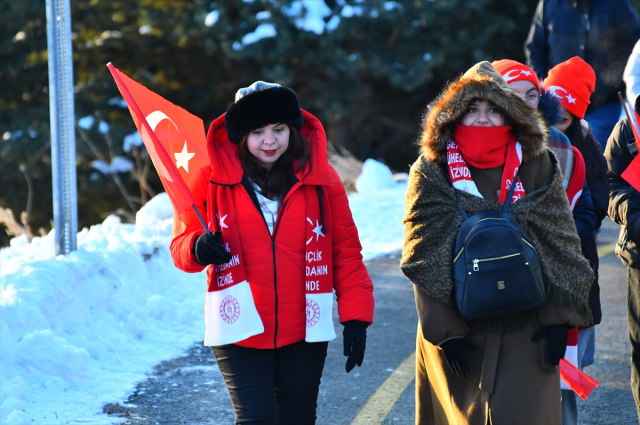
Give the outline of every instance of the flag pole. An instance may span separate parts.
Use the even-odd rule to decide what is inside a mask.
[[[620,91],[616,94],[618,94],[618,97],[622,105],[624,111],[630,122],[631,120],[631,118],[627,103],[624,99]]]
[[[123,82],[114,66],[110,61],[107,65],[121,92],[127,104],[130,105],[134,113],[138,118],[150,137],[160,155],[166,164],[173,164],[173,163],[161,142],[157,138],[154,132],[151,128],[144,115],[130,93],[125,83]],[[181,176],[175,167],[166,167],[168,171],[177,183],[179,187],[188,198],[205,232],[212,235],[196,206],[192,194]]]

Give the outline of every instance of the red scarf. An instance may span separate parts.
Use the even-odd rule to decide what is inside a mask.
[[[580,198],[582,193],[586,177],[586,169],[583,157],[579,150],[576,147],[572,146],[572,150],[574,155],[574,166],[571,178],[566,189],[567,194],[571,209],[572,211]]]
[[[504,164],[507,151],[507,147],[511,139],[515,139],[511,132],[512,127],[504,126],[485,127],[483,126],[469,126],[457,125],[454,131],[453,138],[457,143],[466,162],[477,168],[485,169],[490,168],[496,168]]]
[[[472,177],[466,161],[479,168],[494,168],[504,165],[500,193],[498,201],[504,203],[514,177],[519,168],[522,161],[522,148],[510,131],[512,127],[472,127],[458,125],[454,132],[454,136],[460,136],[463,141],[453,140],[447,143],[447,155],[450,177],[455,188],[468,192],[482,198]],[[526,195],[519,177],[512,197],[512,203]],[[488,152],[482,153],[481,146],[488,146]],[[464,150],[463,145],[469,148],[470,156]],[[471,139],[474,135],[479,137]]]
[[[261,319],[257,313],[248,283],[242,251],[242,243],[238,230],[235,204],[233,197],[233,187],[220,186],[216,191],[215,205],[210,210],[215,212],[215,223],[209,223],[210,230],[219,230],[223,233],[220,242],[232,256],[232,260],[227,264],[218,266],[212,265],[211,270],[215,275],[208,288],[205,310],[205,320],[207,327],[205,338],[205,345],[221,345],[240,341],[264,331]],[[333,310],[333,283],[331,234],[322,226],[324,218],[320,208],[318,191],[303,187],[298,190],[304,190],[307,214],[305,265],[306,269],[306,282],[299,282],[306,285],[306,342],[330,341],[335,338],[332,314]],[[239,294],[234,294],[234,288],[244,286],[250,290],[235,291]],[[324,193],[319,192],[325,201]]]
[[[468,157],[459,149],[460,144],[456,139],[447,143],[447,158],[450,177],[454,187],[477,196],[482,197],[471,177],[470,171],[465,161]],[[511,184],[512,177],[518,169],[522,161],[522,149],[520,144],[512,135],[505,148],[506,152],[505,166],[503,171],[501,187],[505,190],[500,190],[499,202],[504,203]],[[573,170],[566,192],[572,211],[580,198],[583,190],[586,172],[584,160],[578,149],[571,146],[575,158]],[[515,202],[526,194],[519,178],[514,193],[512,202]],[[465,130],[458,131],[458,128],[472,128],[464,126],[458,126],[453,134],[461,134],[463,138],[472,133]],[[469,140],[465,138],[465,145],[474,146]],[[491,156],[496,155],[497,148]],[[479,128],[492,128],[490,127],[475,127]],[[499,163],[496,167],[503,164]],[[485,164],[489,162],[485,160]]]

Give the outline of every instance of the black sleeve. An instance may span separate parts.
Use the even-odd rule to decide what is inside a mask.
[[[596,157],[597,165],[596,176],[593,182],[588,186],[591,193],[591,197],[593,205],[593,210],[595,214],[595,229],[599,229],[601,225],[602,220],[607,216],[609,203],[609,179],[607,173],[607,162],[604,156],[595,145],[593,146],[592,153]]]
[[[640,193],[627,182],[621,176],[634,159],[626,145],[634,138],[626,118],[617,123],[607,143],[605,154],[608,167],[609,187],[609,200],[608,215],[616,223],[627,226],[628,235],[636,244],[640,244]]]
[[[533,69],[539,79],[545,78],[549,69],[549,48],[547,36],[544,24],[544,0],[540,0],[537,7],[530,29],[528,37],[525,43],[525,54],[528,66]]]
[[[579,200],[573,210],[573,218],[580,238],[581,246],[584,248],[587,242],[592,239],[593,233],[595,229],[596,220],[596,216],[594,212],[591,194],[586,182]]]

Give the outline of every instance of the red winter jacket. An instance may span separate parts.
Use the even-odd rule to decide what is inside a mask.
[[[273,241],[262,215],[241,183],[243,171],[237,152],[238,146],[229,141],[225,128],[223,115],[212,123],[207,137],[210,165],[197,171],[189,184],[200,213],[209,222],[214,221],[213,211],[207,211],[206,204],[214,206],[215,192],[220,185],[231,185],[236,205],[237,223],[245,262],[247,277],[258,312],[266,331],[236,343],[240,346],[263,349],[280,347],[304,340],[306,328],[305,278],[306,216],[304,191],[312,190],[316,194],[316,186],[322,186],[323,202],[328,231],[331,232],[332,248],[333,286],[337,297],[340,322],[355,320],[372,323],[374,309],[373,286],[362,260],[361,247],[344,188],[335,169],[328,164],[326,136],[320,121],[303,109],[304,124],[301,133],[309,142],[311,154],[311,172],[307,175],[303,172],[297,174],[299,181],[290,191],[281,205],[276,234]],[[200,272],[205,268],[198,263],[192,252],[193,243],[203,232],[201,224],[193,211],[189,210],[181,216],[174,217],[173,238],[170,249],[176,267],[186,272]],[[212,279],[210,266],[207,275],[210,284]]]

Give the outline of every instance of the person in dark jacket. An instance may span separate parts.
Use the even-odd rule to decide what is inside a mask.
[[[599,229],[602,221],[607,215],[609,200],[609,180],[607,176],[607,166],[605,158],[599,151],[597,141],[593,136],[586,123],[582,121],[590,98],[590,93],[596,84],[596,76],[591,66],[577,56],[554,67],[541,85],[558,98],[562,105],[564,117],[555,127],[563,130],[574,147],[578,148],[584,159],[586,168],[586,180],[590,190],[596,217],[595,230]],[[585,255],[589,261],[595,273],[596,278],[590,293],[590,304],[594,318],[594,325],[601,322],[601,311],[599,299],[598,270],[598,258],[595,236],[584,245]]]
[[[587,125],[581,121],[584,116],[592,92],[596,84],[596,76],[591,66],[577,56],[554,67],[543,82],[544,87],[560,99],[564,117],[554,127],[563,130],[571,142],[580,152],[584,158],[586,169],[586,181],[591,193],[595,215],[595,230],[599,229],[602,221],[607,214],[609,198],[608,194],[609,190],[606,161]],[[595,279],[589,294],[589,301],[595,324],[600,323],[602,316],[600,302],[598,278],[599,261],[595,233],[582,244],[583,252],[594,271]],[[578,366],[582,368],[594,363],[595,347],[595,332],[594,327],[580,329],[578,344]],[[567,402],[563,404],[567,411],[565,424],[577,424],[577,407],[574,396],[568,393]]]
[[[621,177],[638,152],[637,144],[628,120],[624,117],[615,127],[606,145],[605,156],[608,166],[609,190],[609,202],[608,215],[615,222],[621,225],[619,239],[615,249],[616,254],[628,269],[627,282],[627,313],[629,337],[631,348],[631,386],[640,420],[640,247],[640,192]],[[635,110],[640,112],[640,95],[635,99]]]
[[[579,56],[592,66],[597,76],[597,82],[586,117],[597,140],[601,143],[600,150],[604,151],[604,144],[620,115],[621,111],[617,96],[617,91],[624,91],[623,72],[628,58],[636,42],[640,37],[640,23],[628,0],[540,0],[525,45],[527,63],[541,79],[547,78],[548,70],[574,56]]]
[[[534,108],[540,111],[543,119],[549,128],[549,136],[548,147],[555,154],[564,176],[563,185],[567,188],[572,178],[578,178],[574,173],[574,165],[577,161],[581,161],[584,168],[584,160],[581,155],[576,155],[568,137],[553,126],[561,123],[563,109],[559,99],[541,87],[537,75],[529,67],[513,60],[504,59],[491,63],[494,67],[503,77],[510,87],[517,92]],[[579,200],[575,204],[571,202],[574,221],[579,234],[583,255],[589,260],[593,270],[597,274],[597,250],[595,268],[591,259],[587,255],[587,249],[595,245],[595,238],[596,222],[599,229],[601,218],[597,220],[591,193],[585,177],[580,177],[584,182]],[[577,367],[583,368],[593,363],[595,344],[595,333],[592,325],[579,332],[576,358],[570,361],[577,361]],[[578,412],[575,394],[572,390],[562,389],[562,405],[563,425],[578,425]],[[598,283],[595,279],[591,291],[599,295],[590,300],[590,307],[594,315],[594,320],[600,323],[601,314]]]

